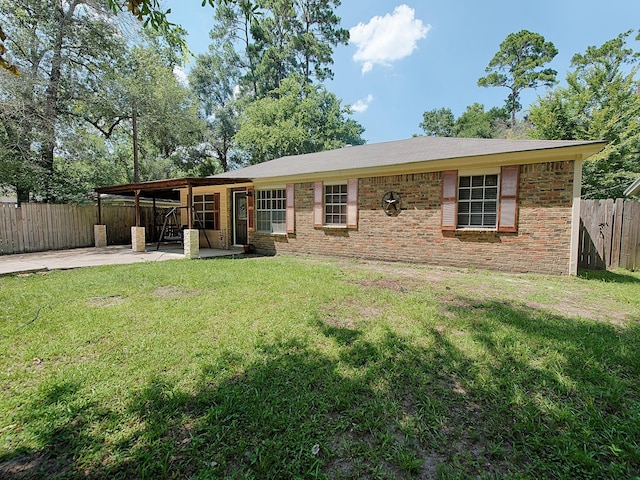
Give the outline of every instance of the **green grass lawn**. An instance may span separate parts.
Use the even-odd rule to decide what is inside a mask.
[[[177,261],[84,269],[0,278],[0,478],[195,478],[279,479],[294,478],[514,478],[640,478],[640,273],[623,272],[590,274],[575,278],[500,274],[485,271],[297,257],[278,257],[235,260]]]

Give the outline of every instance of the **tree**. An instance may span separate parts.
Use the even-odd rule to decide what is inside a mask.
[[[294,152],[316,151],[347,143],[361,143],[362,127],[346,117],[348,110],[340,108],[340,101],[321,87],[313,86],[313,81],[331,78],[333,74],[329,67],[332,62],[333,47],[348,40],[348,31],[339,28],[339,19],[333,11],[341,3],[337,0],[267,0],[254,4],[249,0],[227,2],[219,0],[216,4],[215,22],[210,34],[212,42],[206,55],[199,56],[190,76],[190,84],[200,100],[202,113],[208,124],[208,139],[223,170],[251,155],[256,155],[249,161],[257,162]],[[319,132],[318,115],[327,122],[323,132]],[[280,118],[276,108],[293,115],[288,118]],[[301,119],[294,116],[302,117],[312,125],[305,130]],[[316,109],[315,113],[309,110],[311,104]]]
[[[340,19],[334,12],[342,3],[338,0],[295,0],[296,9],[298,13],[294,40],[295,50],[299,58],[301,73],[305,79],[315,78],[320,81],[333,78],[333,73],[328,66],[333,63],[333,48],[340,44],[347,45],[349,40],[349,31],[339,27]]]
[[[300,75],[293,75],[282,81],[281,85],[269,95],[248,105],[240,122],[240,128],[235,136],[236,143],[249,155],[251,163],[257,163],[288,155],[309,153],[338,148],[347,145],[359,145],[365,143],[361,136],[364,130],[360,124],[348,117],[350,110],[342,107],[340,101],[322,85],[309,85]]]
[[[0,190],[10,189],[15,192],[19,203],[27,201],[29,192],[39,187],[39,179],[43,177],[36,153],[32,147],[34,139],[30,117],[33,113],[32,104],[23,95],[23,90],[30,91],[26,87],[29,80],[29,75],[23,75],[19,80],[11,75],[0,76],[0,90],[2,94],[2,102],[0,102]],[[12,92],[11,96],[6,92]]]
[[[189,73],[189,85],[199,100],[201,115],[207,123],[207,143],[214,151],[215,157],[223,171],[228,171],[235,158],[233,154],[234,144],[233,138],[238,129],[238,119],[240,104],[236,98],[236,87],[239,81],[238,69],[228,63],[214,51],[210,53],[198,55],[194,66]],[[210,164],[201,169],[201,174],[214,174],[217,166]]]
[[[168,38],[175,44],[186,50],[186,44],[182,35],[180,35],[180,28],[170,22],[168,18],[169,10],[163,10],[160,0],[108,0],[107,5],[114,14],[127,10],[132,16],[143,23],[145,27],[149,26],[154,29],[160,32]],[[0,24],[0,70],[5,70],[15,75],[19,75],[19,66],[12,63],[11,59],[5,57],[9,50],[6,43],[9,38],[9,34],[5,33],[4,24]],[[216,0],[203,0],[202,3],[203,8],[207,3],[213,7]],[[234,0],[223,0],[223,3],[234,3]],[[242,2],[247,0],[236,0],[235,1]]]
[[[449,108],[436,109],[429,111],[423,113],[423,121],[420,125],[426,135],[435,136],[470,138],[495,138],[501,135],[501,127],[508,118],[508,114],[502,109],[494,107],[485,113],[484,105],[477,103],[466,107],[467,108],[457,120]]]
[[[423,120],[419,125],[427,136],[454,137],[455,133],[454,129],[455,125],[455,116],[449,108],[441,108],[423,112]]]
[[[589,46],[584,54],[575,54],[570,65],[574,69],[567,74],[567,86],[556,89],[537,101],[530,109],[530,118],[534,125],[532,136],[536,138],[593,140],[605,140],[609,143],[603,150],[589,159],[584,165],[582,193],[586,198],[606,198],[622,196],[624,189],[640,172],[640,165],[637,158],[640,147],[640,82],[636,77],[638,72],[638,55],[627,44],[631,31],[627,31],[598,47]]]
[[[508,118],[508,113],[503,109],[494,107],[485,112],[484,105],[475,103],[467,107],[467,108],[456,121],[455,128],[455,136],[462,138],[497,138],[500,134],[500,127]]]
[[[307,81],[324,80],[333,76],[330,66],[333,62],[333,48],[339,44],[348,44],[348,31],[339,27],[340,18],[333,12],[340,4],[340,0],[267,0],[254,4],[247,0],[228,2],[218,0],[214,27],[210,34],[213,41],[209,51],[240,71],[240,86],[256,98],[260,98],[278,87],[283,80],[295,72]]]
[[[179,58],[174,44],[160,36],[138,32],[138,45],[128,47],[108,11],[93,8],[90,2],[75,2],[76,11],[68,11],[75,3],[56,0],[0,0],[0,7],[6,15],[6,24],[11,30],[12,54],[21,69],[20,77],[0,73],[0,120],[0,136],[3,140],[0,150],[0,186],[9,186],[17,192],[19,200],[75,201],[89,196],[95,185],[133,181],[132,115],[136,112],[139,133],[140,178],[145,180],[182,176],[191,169],[196,170],[202,160],[199,148],[203,138],[203,122],[198,118],[196,101],[187,87],[178,82],[172,70]]]
[[[0,9],[12,54],[10,61],[24,73],[18,78],[3,79],[4,107],[16,102],[24,106],[25,115],[20,117],[21,125],[14,124],[6,130],[22,135],[22,144],[29,145],[31,161],[35,158],[41,174],[41,185],[22,183],[16,186],[20,200],[27,198],[30,189],[34,188],[46,200],[54,200],[54,152],[56,148],[56,131],[62,116],[67,115],[75,98],[82,95],[88,84],[96,84],[95,78],[122,50],[124,45],[100,0],[0,0]],[[15,157],[15,161],[27,161],[26,156]],[[18,172],[24,168],[13,169]]]
[[[113,143],[113,150],[128,159],[127,181],[143,181],[182,176],[189,170],[194,169],[202,159],[199,147],[204,137],[204,122],[198,117],[198,101],[187,86],[180,83],[173,72],[175,56],[166,50],[169,46],[164,42],[162,37],[147,34],[142,37],[143,43],[130,47],[118,64],[102,78],[102,90],[97,90],[85,101],[76,103],[77,117],[88,122],[98,131],[103,134],[106,141]],[[139,158],[139,179],[135,179],[135,166],[131,167],[130,159],[137,153]],[[137,134],[136,142],[137,152],[133,152],[133,117],[135,111]]]
[[[512,126],[516,124],[516,113],[521,110],[520,97],[522,90],[529,88],[536,88],[541,85],[550,87],[556,83],[557,72],[551,68],[542,68],[559,53],[553,43],[546,41],[542,35],[523,30],[517,33],[509,34],[500,45],[500,49],[491,60],[485,70],[488,75],[479,79],[477,84],[484,87],[495,86],[508,88],[510,92],[506,100],[506,107],[510,114]]]

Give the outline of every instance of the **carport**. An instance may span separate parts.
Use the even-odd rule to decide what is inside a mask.
[[[98,224],[94,227],[96,246],[106,246],[106,226],[102,222],[102,210],[101,195],[106,194],[134,197],[135,213],[135,225],[132,229],[132,250],[137,251],[145,251],[146,247],[145,228],[141,227],[140,204],[140,198],[152,199],[155,212],[156,200],[181,200],[181,191],[186,191],[186,201],[187,223],[184,233],[184,254],[189,258],[197,258],[199,254],[199,231],[194,229],[193,200],[193,188],[207,186],[226,185],[251,182],[249,179],[237,179],[206,177],[202,178],[186,177],[188,178],[170,179],[100,187],[96,188],[98,211]]]

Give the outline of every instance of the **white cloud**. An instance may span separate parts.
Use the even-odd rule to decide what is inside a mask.
[[[360,23],[350,29],[350,39],[357,47],[357,51],[353,56],[353,60],[362,63],[362,74],[367,73],[377,64],[387,66],[393,62],[409,56],[417,47],[417,41],[426,37],[431,27],[415,17],[415,10],[404,4],[396,7],[393,12],[384,16],[375,16],[366,24]]]
[[[364,99],[360,99],[356,101],[352,106],[351,104],[351,110],[354,112],[358,113],[362,113],[366,111],[373,100],[373,96],[370,94]]]
[[[176,65],[173,69],[173,73],[176,79],[184,86],[188,86],[188,80],[187,75],[184,71],[180,66]]]

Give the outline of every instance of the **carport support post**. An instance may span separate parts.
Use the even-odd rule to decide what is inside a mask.
[[[193,216],[192,207],[193,203],[192,196],[192,185],[188,183],[187,190],[187,228],[183,231],[184,249],[184,256],[188,259],[196,259],[200,257],[199,252],[199,230],[193,228]]]
[[[99,192],[97,197],[98,215],[98,224],[94,225],[94,244],[96,248],[101,247],[106,247],[107,245],[106,225],[102,224],[101,198],[101,194]]]
[[[132,250],[135,252],[144,252],[146,249],[145,228],[140,226],[140,209],[139,200],[140,190],[138,189],[134,191],[135,195],[135,226],[131,226],[131,230]]]
[[[184,254],[185,258],[190,259],[195,259],[200,258],[199,251],[199,229],[185,229],[183,233],[184,233]]]

